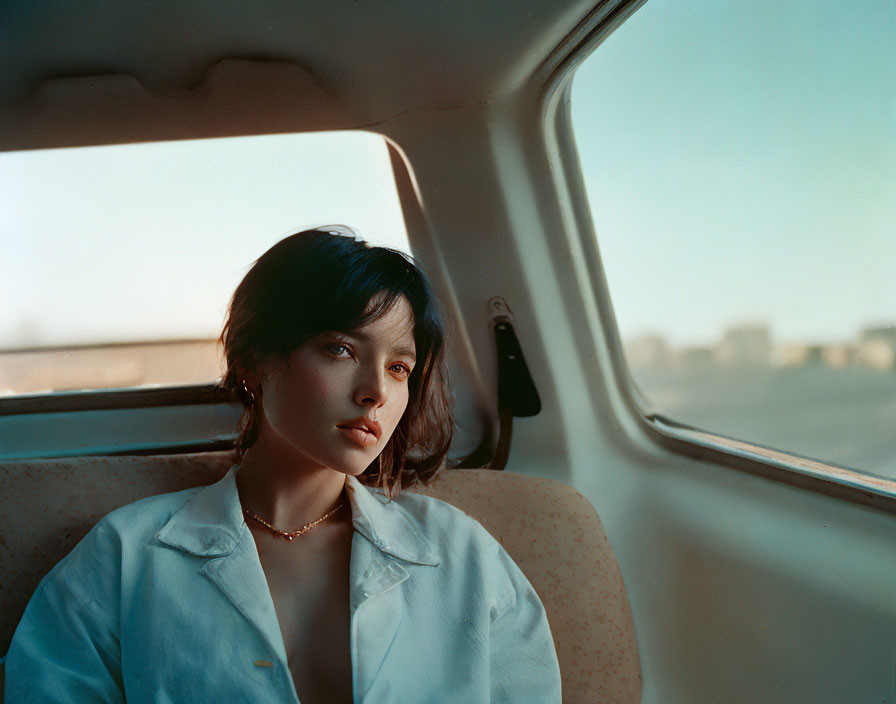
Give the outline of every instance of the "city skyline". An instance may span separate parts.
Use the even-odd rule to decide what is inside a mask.
[[[661,334],[645,334],[624,339],[622,344],[631,367],[676,367],[715,364],[724,366],[762,365],[780,367],[795,367],[818,363],[834,368],[860,366],[886,371],[896,369],[896,323],[862,328],[852,340],[775,340],[767,324],[749,323],[728,326],[713,343],[706,345],[674,345]]]

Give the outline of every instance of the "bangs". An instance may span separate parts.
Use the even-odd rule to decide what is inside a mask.
[[[307,231],[281,241],[262,256],[247,277],[249,287],[263,292],[256,319],[252,321],[256,351],[262,357],[286,358],[300,345],[316,335],[331,330],[350,333],[383,316],[403,297],[409,302],[413,315],[413,333],[419,359],[426,361],[435,338],[441,338],[441,322],[427,281],[409,257],[400,251],[383,247],[373,247],[351,235],[329,231]]]
[[[345,332],[351,332],[372,323],[390,311],[400,298],[405,297],[412,306],[415,331],[418,321],[426,315],[420,309],[420,281],[412,263],[399,251],[384,248],[364,249],[354,267],[343,272],[342,279],[330,299],[331,305],[325,306],[328,310],[321,311],[323,317],[333,321],[328,327]]]

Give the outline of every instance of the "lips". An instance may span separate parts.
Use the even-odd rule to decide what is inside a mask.
[[[359,417],[354,419],[339,423],[337,426],[346,436],[357,444],[362,446],[366,446],[376,444],[379,440],[382,434],[382,430],[379,423],[365,417]]]

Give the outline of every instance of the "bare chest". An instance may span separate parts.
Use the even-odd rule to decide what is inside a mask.
[[[303,544],[297,540],[289,542],[253,531],[283,638],[289,667],[301,704],[352,702],[352,676],[349,634],[349,574],[351,533],[350,528],[346,535],[337,535],[335,539],[308,541]]]

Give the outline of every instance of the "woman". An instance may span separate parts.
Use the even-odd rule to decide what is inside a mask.
[[[401,702],[560,702],[559,669],[544,611],[533,589],[499,544],[474,520],[440,500],[400,491],[436,475],[448,448],[452,427],[443,359],[443,329],[426,277],[402,254],[329,231],[309,230],[286,238],[260,257],[236,290],[222,335],[227,367],[222,386],[239,394],[245,406],[234,467],[215,485],[145,499],[111,513],[41,582],[14,636],[7,660],[6,701],[92,701]]]

